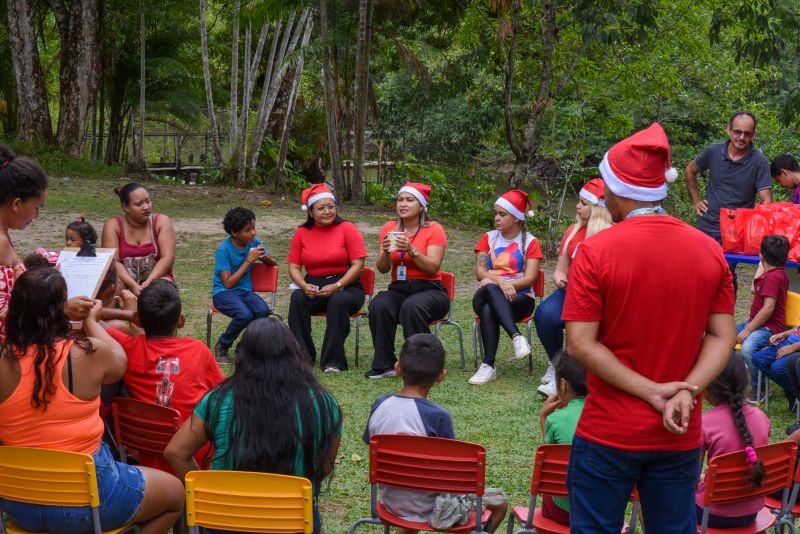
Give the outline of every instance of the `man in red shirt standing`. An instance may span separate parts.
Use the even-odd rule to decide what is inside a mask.
[[[568,352],[587,367],[589,394],[575,434],[569,468],[571,526],[576,533],[620,532],[625,509],[634,486],[639,489],[646,531],[683,534],[696,531],[694,492],[700,470],[701,410],[692,410],[695,398],[724,368],[735,342],[733,278],[716,241],[666,213],[660,204],[666,196],[666,179],[673,181],[678,175],[670,166],[669,144],[662,126],[656,123],[611,147],[599,167],[605,183],[605,199],[616,225],[584,241],[572,267],[562,319],[566,321]]]

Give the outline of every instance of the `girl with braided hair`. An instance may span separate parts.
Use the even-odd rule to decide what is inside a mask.
[[[753,467],[751,482],[754,489],[761,485],[765,476],[764,465],[755,453],[754,447],[767,444],[770,431],[770,420],[759,408],[748,405],[745,401],[745,391],[749,384],[749,374],[743,359],[738,353],[733,353],[730,358],[726,367],[713,383],[709,385],[705,392],[705,397],[714,407],[703,414],[702,420],[703,450],[707,452],[708,458],[741,450]],[[712,506],[708,526],[714,528],[729,528],[746,526],[753,523],[759,510],[764,507],[764,498],[760,497],[730,504]],[[703,500],[705,481],[701,479],[697,489],[695,498],[698,521],[702,518]]]
[[[533,313],[535,303],[532,286],[538,276],[540,262],[543,256],[537,239],[526,230],[525,217],[534,215],[532,211],[525,211],[532,206],[528,195],[522,191],[512,189],[497,199],[494,206],[495,230],[485,233],[476,245],[476,276],[480,286],[473,298],[473,308],[480,321],[481,340],[484,358],[479,368],[468,383],[475,385],[485,384],[496,379],[495,358],[499,342],[500,326],[512,340],[515,360],[530,355],[531,349],[528,340],[517,330],[516,321]]]

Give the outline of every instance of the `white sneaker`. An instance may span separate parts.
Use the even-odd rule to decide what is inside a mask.
[[[527,357],[531,352],[531,348],[526,338],[523,335],[519,334],[512,339],[514,348],[514,354],[513,359],[521,359]]]
[[[478,385],[482,385],[495,380],[496,378],[496,369],[487,364],[482,363],[479,368],[477,372],[468,380],[469,384]]]
[[[537,392],[547,398],[551,396],[556,394],[556,385],[555,381],[553,381],[548,383],[540,385],[537,389]]]
[[[553,366],[550,363],[545,373],[540,380],[540,384],[546,384],[555,380],[555,374]]]

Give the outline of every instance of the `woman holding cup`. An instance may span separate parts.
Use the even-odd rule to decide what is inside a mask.
[[[395,376],[395,338],[398,323],[402,326],[405,338],[418,333],[430,333],[429,322],[447,315],[449,300],[441,281],[440,269],[446,245],[446,235],[439,223],[427,221],[427,205],[431,189],[427,184],[408,182],[400,190],[397,196],[396,207],[398,218],[385,224],[381,229],[376,267],[382,273],[391,272],[392,280],[387,290],[379,293],[371,302],[369,309],[369,321],[374,347],[374,357],[371,370],[366,373],[367,378],[381,378]]]

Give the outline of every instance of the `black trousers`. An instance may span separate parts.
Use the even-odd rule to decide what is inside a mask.
[[[384,370],[392,368],[397,360],[395,354],[395,339],[398,322],[403,328],[404,338],[420,333],[430,333],[429,322],[445,317],[450,305],[447,293],[439,281],[412,280],[403,282],[394,282],[389,285],[388,290],[381,292],[372,299],[369,308],[369,322],[374,348],[373,369]]]
[[[517,294],[512,302],[508,300],[499,286],[495,284],[487,284],[476,291],[472,301],[473,309],[480,319],[480,331],[484,357],[482,362],[494,367],[497,349],[499,344],[499,330],[501,326],[510,337],[520,334],[515,321],[532,314],[535,306],[534,299],[526,295]]]
[[[365,293],[358,280],[330,297],[318,297],[310,298],[301,290],[294,290],[291,295],[288,316],[288,325],[300,345],[306,348],[312,363],[316,361],[316,350],[311,331],[311,315],[317,313],[326,312],[326,328],[323,340],[320,362],[321,368],[334,367],[345,371],[348,367],[344,347],[344,343],[350,331],[350,316],[360,310],[365,300]],[[335,284],[343,275],[327,277],[316,277],[308,275],[304,279],[309,283],[322,287],[331,284]]]

